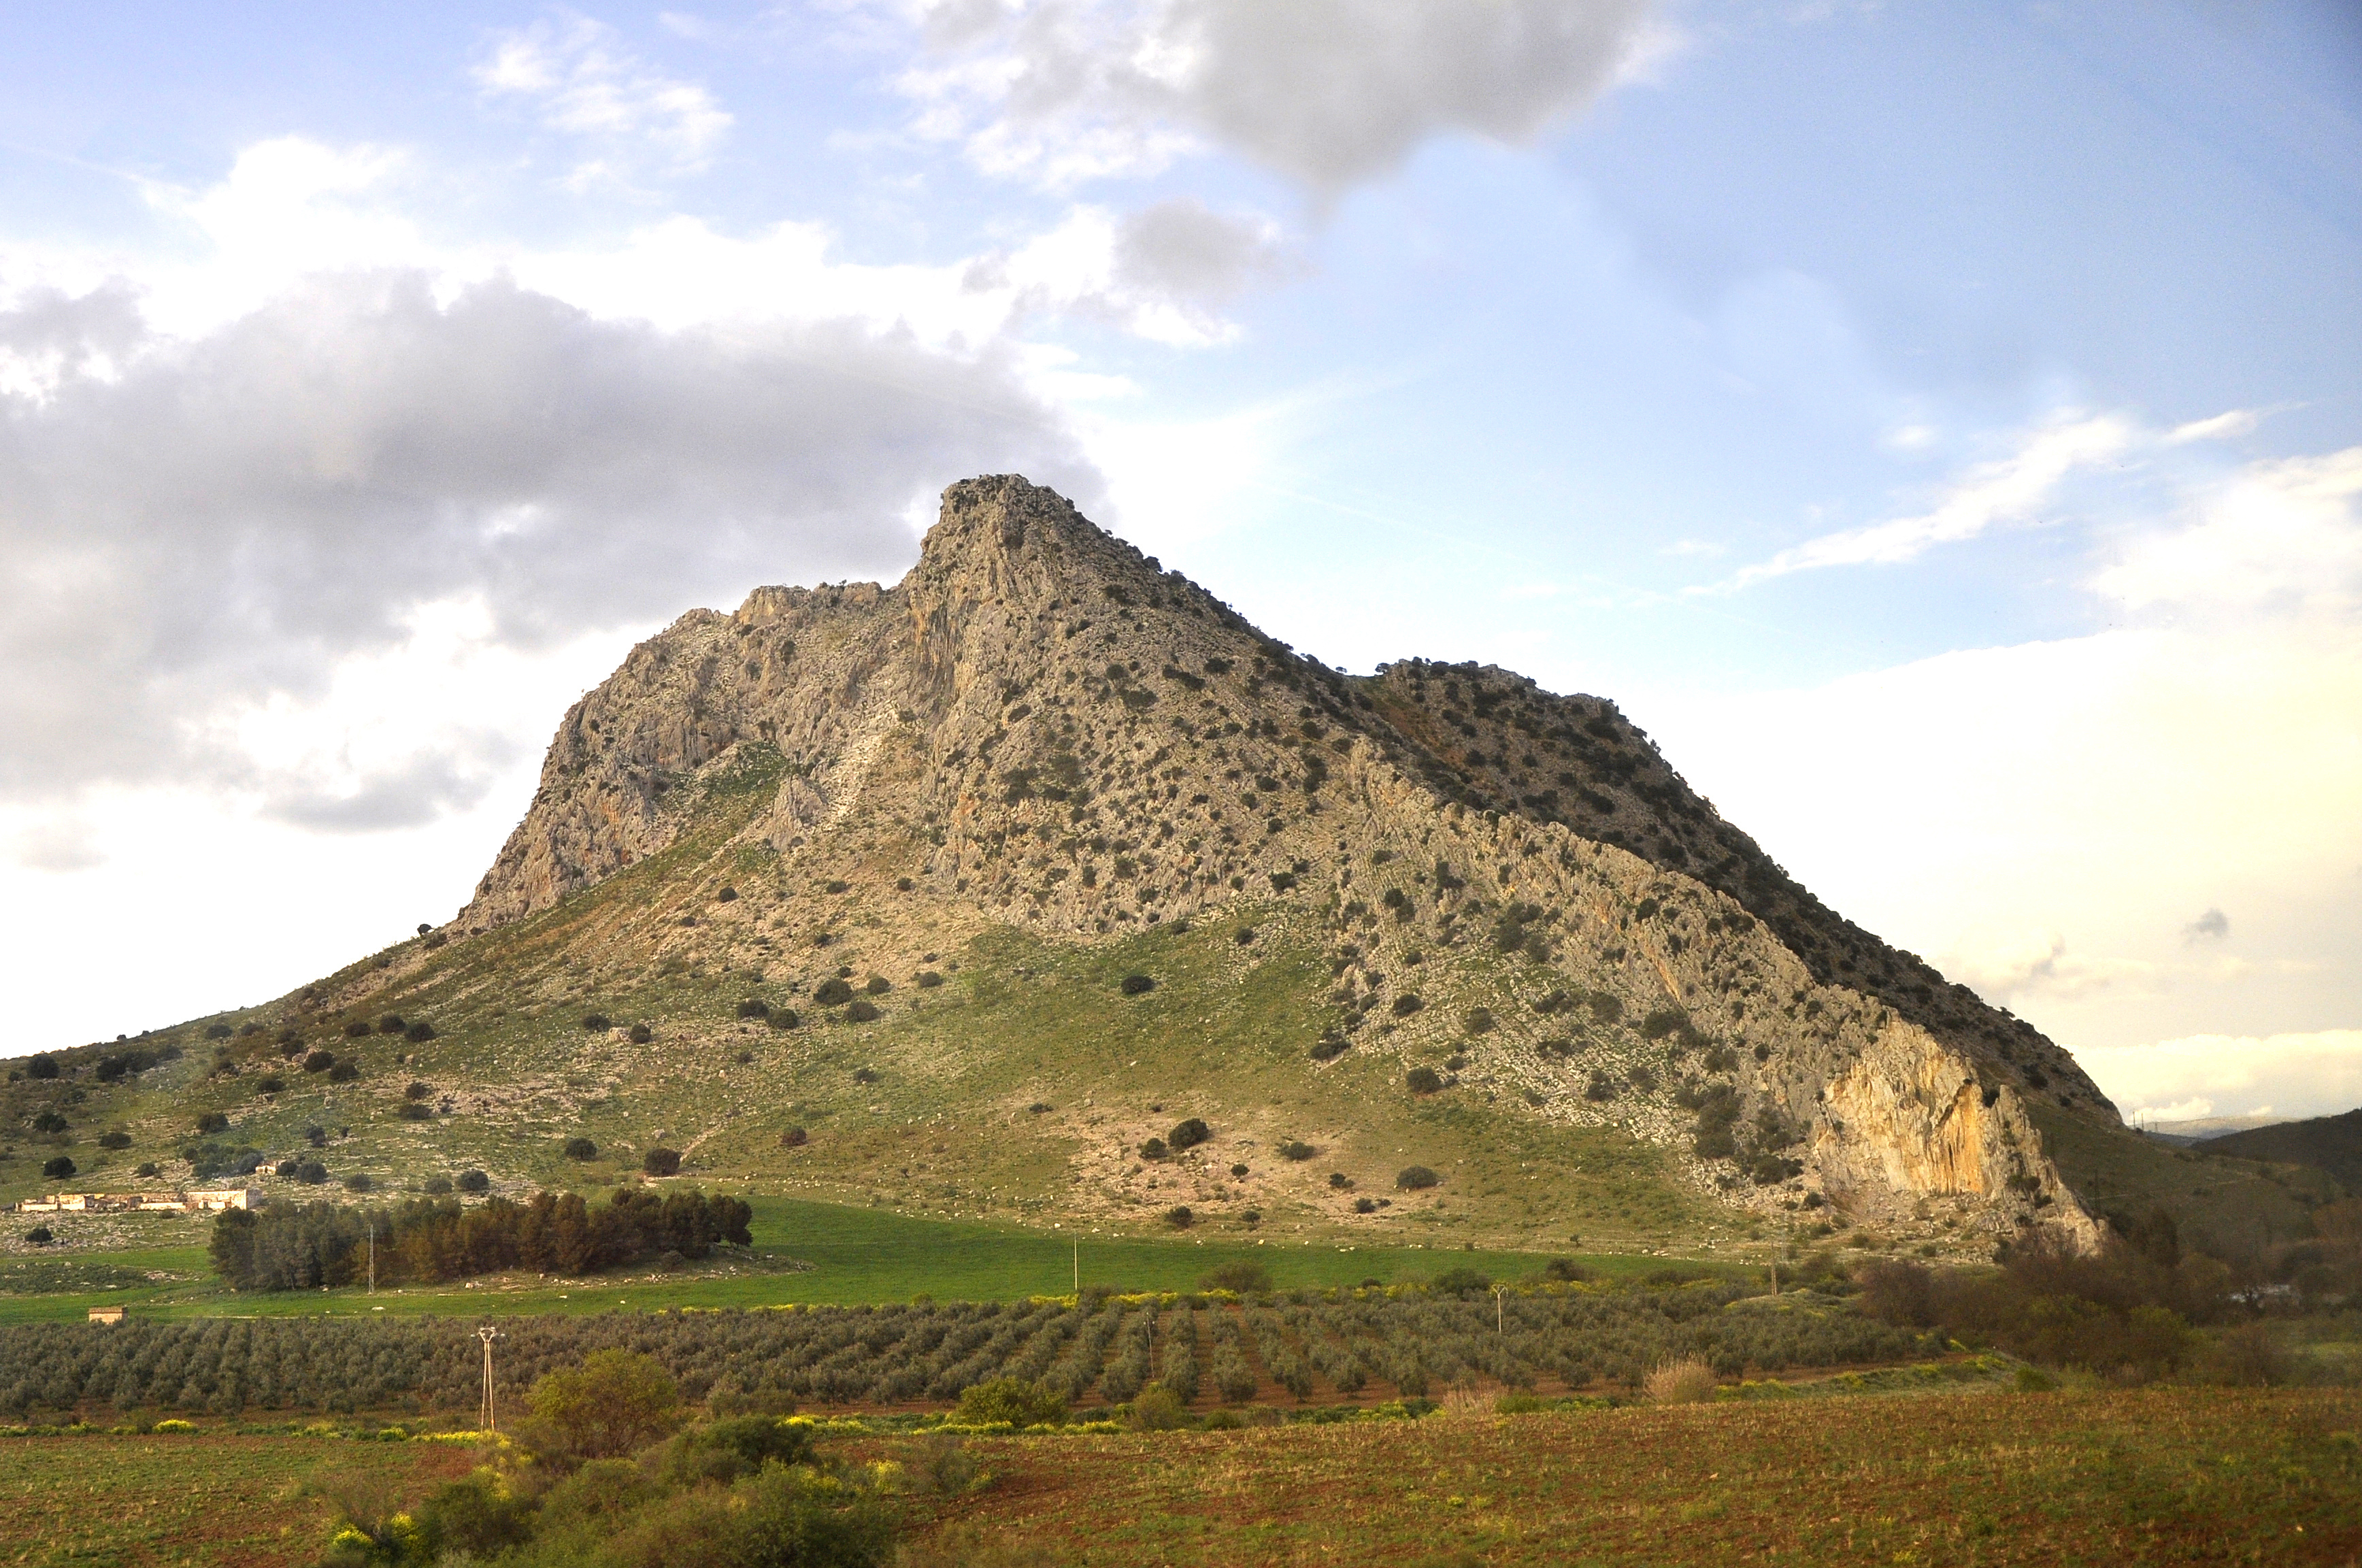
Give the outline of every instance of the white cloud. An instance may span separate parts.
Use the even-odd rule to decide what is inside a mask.
[[[703,86],[655,72],[623,47],[615,29],[591,18],[565,12],[524,28],[496,33],[490,54],[470,74],[488,98],[523,98],[537,107],[543,125],[608,150],[577,165],[571,179],[579,185],[615,172],[618,159],[627,170],[650,161],[683,173],[706,168],[734,120]]]
[[[2251,611],[2280,605],[2294,610],[2336,613],[2362,608],[2362,527],[2356,524],[2356,500],[2362,495],[2362,446],[2324,456],[2254,463],[2200,497],[2194,522],[2177,529],[2144,531],[2125,542],[2119,557],[2094,578],[2096,590],[2134,611],[2160,607],[2205,612]]]
[[[2126,457],[2139,441],[2139,426],[2121,415],[2064,416],[2034,432],[2008,457],[1974,468],[1949,485],[1931,509],[1861,528],[1824,535],[1781,552],[1767,561],[1744,568],[1720,588],[1725,591],[1794,572],[1852,565],[1895,564],[1912,559],[1937,546],[1969,540],[2000,525],[2032,521],[2071,472]]]
[[[2362,1106],[2362,1028],[2260,1035],[2201,1034],[2129,1046],[2076,1048],[2073,1055],[2128,1119],[2144,1110],[2157,1121],[2182,1119],[2197,1104],[2197,1114],[2246,1115],[2275,1113],[2293,1119],[2336,1114]]]
[[[2349,565],[2362,543],[2362,502],[2347,455],[2253,462],[2220,479],[2169,469],[2141,491],[2157,503],[2148,521],[2100,535],[2089,584],[2112,629],[2082,636],[1954,652],[1795,691],[1634,694],[1627,701],[1687,776],[1830,904],[2028,1016],[2069,1046],[2114,1046],[2208,1028],[2248,1035],[2362,1017],[2362,598]],[[2239,910],[2217,936],[2189,940],[2192,911]]]
[[[1650,21],[1645,0],[1488,0],[1481,6],[1437,6],[1423,0],[936,0],[921,10],[933,59],[902,76],[901,89],[918,103],[917,133],[963,143],[973,162],[993,174],[1025,174],[1052,184],[1151,171],[1208,142],[1225,146],[1326,194],[1391,171],[1430,137],[1461,132],[1514,145],[1531,141],[1619,80],[1648,80],[1680,46],[1679,32]]]
[[[2155,966],[2136,960],[2096,958],[2070,954],[2065,936],[2055,930],[2023,930],[2013,932],[1972,933],[1964,937],[1937,961],[1944,973],[1994,1002],[2013,1001],[2027,995],[2080,996],[2121,983],[2136,983],[2155,974]]]

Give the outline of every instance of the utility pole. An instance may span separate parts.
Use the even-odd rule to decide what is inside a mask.
[[[496,1431],[492,1342],[502,1333],[490,1323],[480,1326],[477,1333],[483,1345],[482,1385],[478,1430],[487,1432]]]
[[[1777,1258],[1775,1254],[1770,1262],[1771,1294],[1775,1297],[1779,1293],[1779,1282],[1777,1269]]]
[[[374,1295],[376,1286],[376,1278],[374,1260],[374,1225],[373,1217],[368,1220],[368,1293]]]
[[[1506,1285],[1496,1285],[1494,1288],[1496,1306],[1496,1375],[1507,1381],[1508,1366],[1506,1346],[1505,1305]]]
[[[1075,1291],[1079,1301],[1080,1289],[1079,1268],[1079,1238],[1070,1238],[1073,1247],[1073,1264]]]

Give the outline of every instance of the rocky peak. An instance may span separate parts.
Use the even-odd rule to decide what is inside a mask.
[[[1738,1202],[1796,1205],[1801,1183],[1859,1213],[1948,1194],[2002,1224],[2037,1216],[2089,1231],[2027,1117],[2036,1102],[2113,1121],[2113,1110],[2057,1046],[1828,911],[1695,794],[1610,701],[1549,692],[1509,670],[1407,660],[1352,679],[1270,640],[1204,590],[1097,527],[1056,492],[1003,474],[955,483],[902,583],[756,589],[733,615],[697,611],[643,645],[565,716],[531,809],[452,928],[464,936],[533,915],[691,838],[742,867],[770,866],[747,905],[795,944],[827,944],[847,916],[833,902],[806,909],[798,888],[856,900],[898,964],[996,925],[1060,943],[1095,944],[1170,923],[1275,905],[1320,932],[1330,965],[1330,1039],[1410,1060],[1466,1027],[1539,1118],[1626,1124],[1694,1152],[1699,1177]],[[651,913],[643,940],[650,955],[689,954],[702,938]],[[1589,1037],[1602,1040],[1584,1096],[1551,1089]]]

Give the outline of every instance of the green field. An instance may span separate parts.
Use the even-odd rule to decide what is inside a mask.
[[[0,1297],[0,1322],[80,1318],[93,1305],[122,1305],[153,1317],[313,1313],[591,1312],[617,1308],[745,1307],[788,1303],[883,1303],[929,1297],[938,1300],[1005,1300],[1072,1291],[1078,1253],[1082,1281],[1140,1290],[1192,1289],[1205,1271],[1237,1258],[1262,1262],[1281,1288],[1423,1279],[1450,1267],[1470,1266],[1504,1278],[1534,1275],[1547,1254],[1448,1248],[1357,1246],[1275,1239],[1264,1243],[1234,1237],[1147,1239],[914,1218],[892,1211],[755,1196],[754,1247],[676,1272],[561,1281],[510,1275],[458,1285],[368,1293],[357,1287],[314,1293],[237,1294],[211,1277],[197,1223],[172,1217],[158,1223],[184,1228],[192,1244],[11,1258]],[[1604,1275],[1628,1276],[1667,1265],[1662,1258],[1579,1254],[1580,1261]],[[183,1276],[165,1284],[144,1281],[150,1270]],[[1692,1272],[1723,1272],[1731,1265],[1684,1264]]]

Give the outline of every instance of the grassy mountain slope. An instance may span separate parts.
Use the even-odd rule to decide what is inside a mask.
[[[2204,1154],[2308,1167],[2327,1173],[2349,1192],[2362,1193],[2362,1109],[2340,1114],[2246,1130],[2211,1139],[2194,1146]]]

